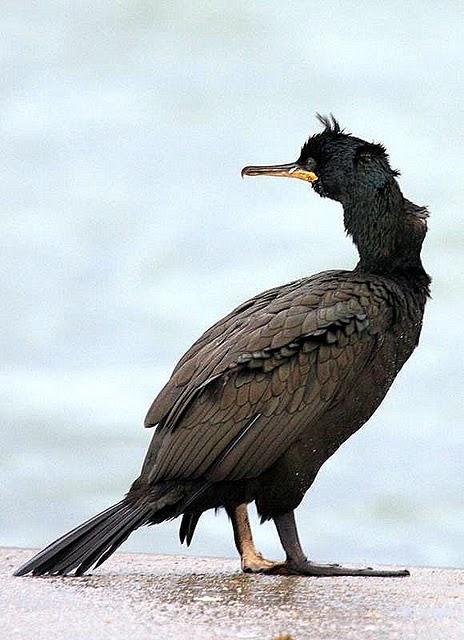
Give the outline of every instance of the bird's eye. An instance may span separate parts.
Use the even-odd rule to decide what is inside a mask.
[[[305,162],[304,164],[306,169],[307,169],[314,172],[316,169],[316,165],[317,167],[316,161],[312,158],[308,158]]]

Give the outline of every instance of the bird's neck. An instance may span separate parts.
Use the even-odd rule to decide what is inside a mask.
[[[360,259],[356,269],[360,271],[384,275],[423,283],[427,288],[429,279],[422,265],[420,254],[427,228],[424,214],[425,210],[404,199],[396,180],[391,180],[383,189],[358,191],[353,199],[344,203],[344,222],[347,233],[351,235],[358,250]]]

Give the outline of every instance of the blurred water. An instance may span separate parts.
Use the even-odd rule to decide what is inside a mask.
[[[3,204],[1,243],[2,330],[1,415],[2,419],[0,544],[40,545],[119,498],[137,473],[151,434],[140,427],[146,410],[177,360],[198,334],[240,301],[261,290],[322,269],[353,266],[356,255],[342,228],[339,207],[308,192],[306,185],[267,180],[241,182],[239,172],[243,164],[294,160],[304,139],[317,128],[313,113],[333,111],[344,126],[361,137],[385,141],[407,197],[431,207],[430,231],[423,259],[434,281],[421,344],[373,420],[328,462],[298,513],[308,553],[319,559],[462,565],[464,532],[461,326],[463,257],[462,196],[462,5],[456,2],[323,3],[283,2],[63,2],[2,3],[2,68],[0,124],[2,169],[0,179]],[[225,516],[204,515],[191,552],[232,555],[232,538]],[[125,548],[177,552],[176,522],[134,534]],[[281,554],[271,524],[256,529],[260,546],[269,554]]]

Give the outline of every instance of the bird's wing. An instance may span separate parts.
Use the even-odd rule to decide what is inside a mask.
[[[337,399],[337,394],[348,378],[354,379],[374,353],[388,321],[383,293],[347,272],[327,272],[317,276],[269,291],[243,305],[205,333],[182,359],[147,416],[147,424],[160,420],[142,471],[152,481],[177,478],[199,478],[215,481],[257,477],[273,464],[299,436],[303,428]]]
[[[281,292],[283,287],[277,287],[266,291],[243,303],[208,329],[190,348],[178,362],[168,382],[154,400],[145,418],[145,427],[152,427],[161,423],[166,423],[169,415],[172,423],[174,405],[185,404],[185,397],[207,383],[215,374],[217,369],[222,370],[225,357],[229,363],[234,342],[239,334],[245,335],[251,328],[257,330],[273,317],[276,300]],[[287,284],[288,293],[298,288],[299,281]]]

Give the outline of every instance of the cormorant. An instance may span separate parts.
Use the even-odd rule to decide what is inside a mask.
[[[308,181],[317,194],[337,201],[343,206],[344,226],[359,251],[359,261],[353,270],[331,270],[269,290],[245,302],[205,332],[181,359],[149,410],[144,424],[156,428],[140,475],[120,502],[58,539],[18,569],[15,575],[82,573],[106,560],[136,528],[181,516],[180,538],[189,544],[201,514],[207,509],[224,507],[231,519],[244,571],[319,576],[359,575],[366,576],[407,576],[407,571],[382,571],[369,568],[356,569],[308,561],[301,547],[293,514],[324,462],[376,411],[397,374],[418,343],[430,280],[422,265],[420,253],[427,229],[427,210],[404,198],[384,147],[353,136],[341,129],[334,117],[318,117],[325,129],[309,138],[296,162],[284,165],[244,167],[242,176],[266,175],[290,177]],[[254,548],[247,515],[247,504],[254,500],[262,521],[273,519],[287,557],[283,564],[265,560]]]

